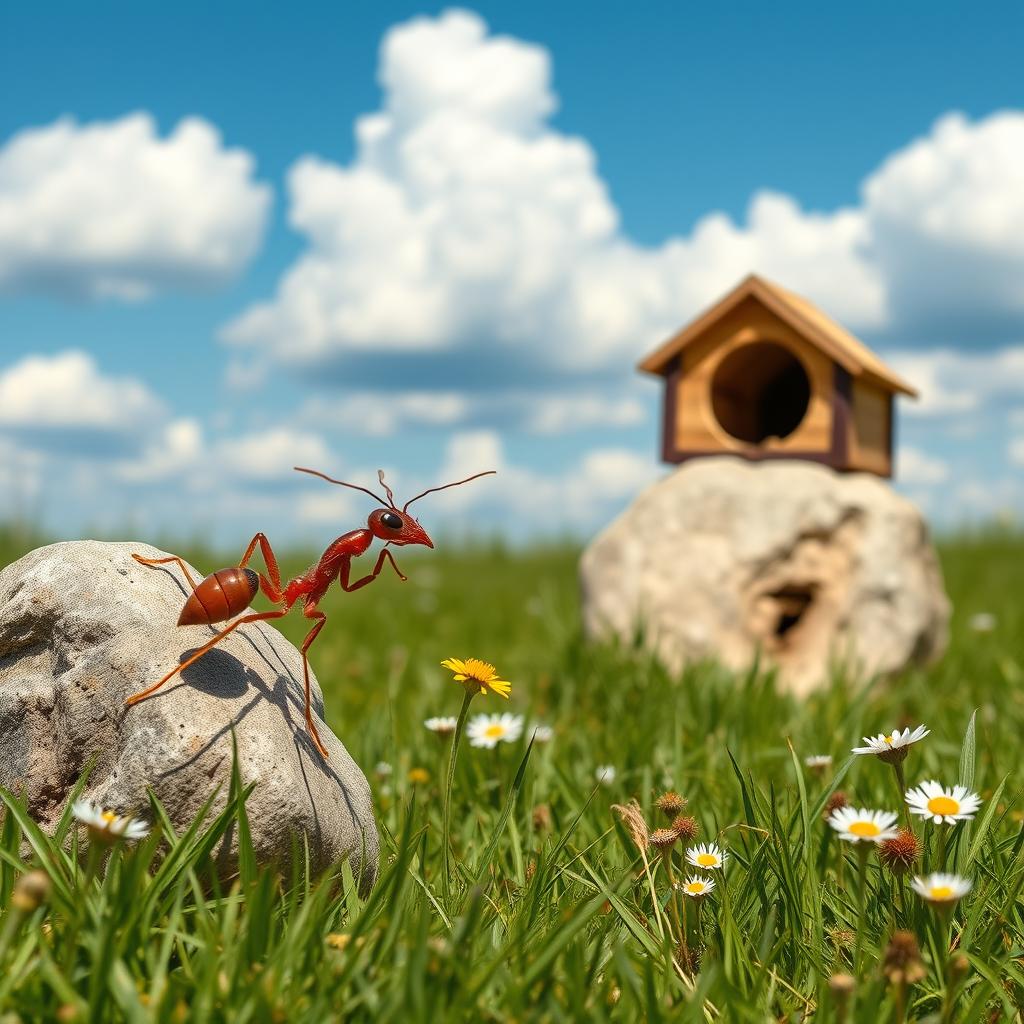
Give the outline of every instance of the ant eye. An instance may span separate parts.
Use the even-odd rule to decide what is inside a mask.
[[[400,529],[403,525],[403,520],[397,513],[386,511],[381,514],[380,519],[381,523],[386,527],[390,529]]]

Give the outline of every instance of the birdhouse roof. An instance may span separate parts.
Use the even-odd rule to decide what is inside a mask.
[[[750,275],[721,300],[694,320],[639,363],[639,370],[664,376],[668,371],[670,362],[685,348],[745,299],[754,298],[854,376],[863,376],[876,381],[892,391],[916,397],[916,391],[893,371],[861,341],[804,298],[776,284],[756,275]]]

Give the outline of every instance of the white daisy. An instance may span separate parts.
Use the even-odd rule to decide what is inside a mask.
[[[912,812],[926,819],[930,817],[935,824],[955,824],[958,820],[972,820],[982,801],[979,796],[961,785],[945,788],[937,781],[931,780],[920,784],[916,789],[907,790],[906,801]]]
[[[520,737],[523,727],[523,716],[506,712],[498,714],[478,714],[468,724],[466,731],[470,743],[473,747],[492,749],[500,742],[514,742]]]
[[[852,748],[852,752],[856,754],[874,754],[887,763],[897,763],[902,761],[909,752],[908,747],[929,735],[930,730],[921,724],[912,730],[908,727],[901,732],[897,729],[888,734],[880,734],[875,737],[863,737],[865,746]]]
[[[453,716],[431,717],[424,721],[424,726],[429,730],[440,736],[448,736],[454,733],[457,727],[457,718]]]
[[[930,902],[937,903],[952,903],[957,901],[967,894],[972,887],[972,880],[955,874],[934,873],[925,877],[915,877],[912,881],[912,887],[921,897]]]
[[[550,742],[554,736],[554,730],[551,726],[544,724],[538,724],[533,727],[532,734],[533,742],[541,744]]]
[[[869,810],[864,808],[857,809],[848,806],[835,809],[828,820],[828,824],[840,834],[840,838],[852,842],[863,841],[877,843],[896,837],[898,830],[894,827],[899,816],[893,812]]]
[[[375,766],[375,772],[378,777],[385,778],[391,775],[393,771],[391,764],[385,761],[379,761]]]
[[[681,887],[683,893],[688,896],[695,898],[704,897],[715,888],[715,882],[713,878],[709,877],[691,877],[684,882]]]
[[[833,762],[832,756],[825,754],[818,754],[805,757],[804,762],[807,767],[816,770],[822,770],[831,766]]]
[[[973,631],[981,633],[987,633],[992,632],[996,628],[997,622],[996,618],[993,614],[986,612],[980,612],[971,616],[968,622],[969,628]]]
[[[723,869],[727,856],[717,844],[710,843],[708,844],[701,844],[687,851],[686,856],[687,861],[693,866],[708,870]]]
[[[600,765],[595,770],[595,777],[598,782],[606,786],[610,786],[614,781],[616,777],[616,768],[612,765]]]
[[[91,836],[99,842],[112,842],[122,838],[134,842],[146,837],[149,833],[149,828],[144,822],[136,820],[129,816],[118,815],[86,800],[79,800],[72,806],[72,812],[76,820],[87,827]]]

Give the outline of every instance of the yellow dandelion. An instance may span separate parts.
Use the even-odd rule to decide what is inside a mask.
[[[409,782],[413,784],[427,784],[430,780],[430,774],[426,769],[419,767],[415,767],[409,770],[407,777]]]
[[[454,681],[459,682],[469,695],[484,694],[492,692],[508,699],[512,684],[497,677],[497,672],[494,666],[481,660],[473,658],[466,659],[448,658],[440,664],[454,673]]]

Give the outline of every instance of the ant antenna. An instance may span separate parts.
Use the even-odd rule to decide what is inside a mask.
[[[393,508],[395,507],[390,488],[384,485],[391,500],[387,502],[375,493],[362,486],[335,479],[330,477],[323,473],[312,469],[301,467],[293,467],[294,470],[319,477],[329,482],[357,490],[361,491],[374,498],[374,500],[383,505],[388,505]],[[382,471],[379,470],[381,482],[383,484]]]
[[[488,475],[494,475],[497,471],[492,470],[481,472],[461,480],[428,489],[406,502],[402,509],[403,514],[411,504],[428,494],[466,483],[478,478]]]
[[[378,477],[380,485],[383,487],[388,498],[389,503],[392,508],[398,508],[395,504],[392,490],[386,483],[384,477],[384,472],[382,469],[378,469]]]

